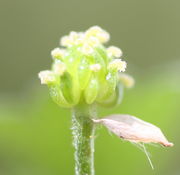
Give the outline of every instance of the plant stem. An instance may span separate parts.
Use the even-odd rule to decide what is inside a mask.
[[[95,106],[91,105],[84,104],[80,104],[73,108],[72,115],[72,129],[73,139],[73,143],[75,150],[75,175],[94,175],[94,134],[95,130],[94,125],[91,119],[96,117],[96,113]]]

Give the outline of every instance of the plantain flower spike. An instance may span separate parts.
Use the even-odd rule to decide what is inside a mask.
[[[83,32],[77,32],[73,31],[68,34],[70,35],[63,36],[60,40],[60,45],[62,46],[56,48],[51,51],[51,55],[53,59],[52,69],[50,70],[42,71],[38,74],[42,84],[46,84],[50,90],[50,94],[54,101],[59,105],[66,108],[71,108],[77,105],[81,102],[89,104],[95,103],[100,104],[106,103],[106,106],[114,104],[119,101],[121,101],[116,99],[122,97],[122,91],[117,91],[120,86],[128,87],[132,86],[132,80],[120,72],[125,72],[127,63],[121,59],[122,55],[122,51],[118,47],[112,46],[107,48],[103,45],[108,42],[110,38],[109,33],[98,26],[94,26]]]

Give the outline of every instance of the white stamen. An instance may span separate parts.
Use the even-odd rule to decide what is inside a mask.
[[[66,65],[62,62],[56,62],[53,66],[53,72],[56,74],[61,76],[62,75],[63,75],[66,70]]]
[[[79,36],[75,41],[76,46],[77,45],[81,45],[84,44],[85,40],[84,34],[80,33],[82,34],[79,34]]]
[[[61,38],[60,43],[62,46],[69,47],[73,45],[74,43],[71,37],[67,36],[65,36]]]
[[[111,56],[116,57],[117,57],[117,58],[122,56],[122,52],[120,48],[113,46],[109,46],[111,47],[107,48],[107,52],[109,57],[113,57]]]
[[[55,76],[53,72],[48,70],[43,71],[39,72],[39,74],[38,75],[41,81],[41,84],[46,84],[51,83],[56,81]]]
[[[97,38],[101,43],[103,43],[107,42],[110,38],[110,37],[109,33],[104,30],[98,26],[94,26],[90,28],[85,32],[85,35],[88,37],[93,36]]]
[[[101,69],[101,65],[99,64],[92,64],[94,65],[90,65],[90,70],[95,71],[93,72],[97,72]]]
[[[100,43],[100,42],[96,37],[92,36],[87,39],[87,43],[93,47],[95,47],[101,44]]]
[[[66,51],[65,50],[65,49],[56,48],[52,50],[51,53],[51,54],[53,58],[60,59],[65,56]]]
[[[81,49],[82,53],[86,55],[89,55],[93,53],[94,51],[92,47],[87,44],[84,44],[82,48]]]
[[[109,63],[108,68],[108,69],[117,70],[121,72],[124,72],[126,68],[127,65],[125,61],[123,61],[120,59],[115,59]]]
[[[119,80],[124,84],[126,88],[130,88],[134,86],[135,82],[134,78],[131,76],[127,74],[123,73],[119,73]]]
[[[69,37],[73,40],[75,40],[79,37],[77,32],[73,31],[71,31]]]
[[[99,33],[97,36],[97,37],[101,43],[105,43],[109,41],[110,37],[110,35],[106,32],[104,31],[103,33]]]

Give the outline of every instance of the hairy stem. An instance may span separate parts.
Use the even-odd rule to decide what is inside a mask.
[[[91,119],[96,117],[96,115],[95,106],[90,105],[80,104],[73,108],[72,115],[72,129],[73,139],[73,143],[75,150],[75,175],[94,175],[94,134],[95,130],[94,125]]]

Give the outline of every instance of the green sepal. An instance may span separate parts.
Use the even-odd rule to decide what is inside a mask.
[[[80,62],[79,61],[78,69],[78,73],[79,85],[82,91],[83,90],[84,90],[88,83],[91,76],[91,71],[89,67],[90,65],[89,60],[86,58],[82,58]]]
[[[79,53],[78,50],[77,46],[75,46],[68,49],[69,54],[65,57],[64,62],[66,65],[67,70],[61,78],[61,83],[60,85],[63,92],[63,94],[68,102],[74,105],[78,103],[80,98],[80,91],[81,91],[79,86],[78,73],[78,66],[80,61],[82,57],[82,54]]]
[[[115,73],[111,72],[109,72],[106,76],[106,77],[103,84],[102,83],[100,89],[97,99],[97,101],[100,102],[100,103],[105,101],[112,97],[112,96],[115,91],[115,90],[117,83],[117,75]]]
[[[106,65],[108,65],[108,62],[112,59],[108,57],[107,54],[107,53],[104,47],[98,47],[97,46],[96,51],[103,59]]]
[[[67,72],[65,72],[60,78],[60,88],[67,102],[73,105],[74,105],[78,103],[80,98],[80,91],[78,79],[76,73],[73,77]]]
[[[107,100],[97,104],[101,105],[99,106],[108,107],[114,107],[118,105],[122,102],[123,96],[124,87],[123,84],[119,83],[118,83],[116,87],[115,91],[111,97]]]
[[[72,90],[73,105],[74,104],[78,104],[79,100],[80,100],[81,90],[79,86],[79,83],[77,73],[73,76],[72,83],[73,81],[72,87],[73,85]]]
[[[94,57],[95,63],[93,64],[100,64],[101,66],[101,68],[99,72],[98,73],[98,78],[100,82],[103,81],[104,75],[107,73],[106,68],[106,60],[104,60],[104,59],[100,53],[96,50],[95,55],[94,53]],[[97,47],[96,49],[98,49]]]
[[[73,107],[72,106],[72,105],[68,103],[64,97],[62,92],[59,87],[59,84],[55,84],[47,86],[49,87],[50,95],[55,103],[62,107],[69,108]]]
[[[65,72],[60,78],[60,88],[63,94],[63,95],[68,103],[73,104],[73,100],[72,91],[73,84],[71,75],[67,72]]]
[[[84,97],[87,104],[92,104],[95,100],[97,96],[99,88],[99,84],[96,76],[94,75],[93,74],[84,92]]]
[[[78,64],[79,64],[79,60],[80,61],[82,56],[78,51],[77,47],[73,47],[68,49],[69,53],[64,59],[64,63],[65,63],[67,68],[67,72],[68,72],[72,75],[74,75],[75,71],[76,72]]]

